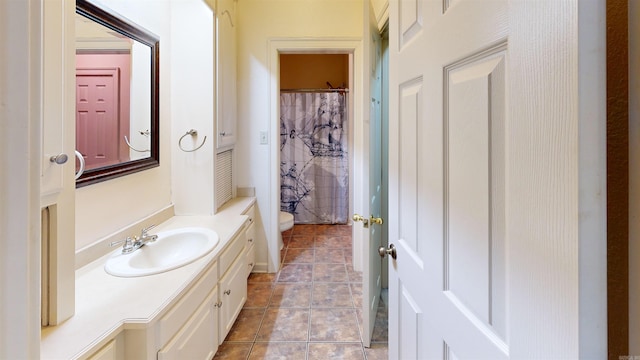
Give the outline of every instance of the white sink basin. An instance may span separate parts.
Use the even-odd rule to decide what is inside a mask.
[[[105,271],[112,275],[122,277],[137,277],[161,273],[184,266],[204,256],[213,250],[219,241],[217,233],[207,228],[195,227],[182,228],[155,233],[158,237],[156,241],[148,243],[132,253],[128,254],[122,254],[120,249],[113,254],[107,261],[105,265]]]

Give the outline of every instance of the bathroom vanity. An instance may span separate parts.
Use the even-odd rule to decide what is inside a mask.
[[[42,328],[41,359],[98,359],[102,360],[131,359],[211,359],[233,325],[246,300],[247,292],[247,277],[255,264],[254,227],[254,198],[238,198],[233,200],[214,216],[175,216],[160,224],[154,230],[161,231],[185,227],[205,227],[213,230],[218,234],[219,242],[209,254],[185,266],[155,275],[128,278],[112,276],[105,272],[104,265],[110,254],[101,257],[76,271],[76,315],[58,326]]]

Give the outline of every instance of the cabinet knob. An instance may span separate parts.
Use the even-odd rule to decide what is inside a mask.
[[[220,308],[222,305],[222,301],[219,301],[215,303],[214,306],[218,308]]]
[[[50,158],[50,162],[60,165],[67,163],[68,157],[66,154],[62,153],[55,156],[51,156]]]
[[[231,291],[229,288],[228,290],[224,291],[224,294],[229,295],[230,295]]]
[[[248,242],[252,243],[253,242],[253,238],[250,238],[249,240],[248,238]]]

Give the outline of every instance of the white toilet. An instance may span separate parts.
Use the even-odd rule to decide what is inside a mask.
[[[279,247],[280,251],[284,246],[284,243],[282,237],[282,232],[286,231],[290,229],[294,226],[294,218],[293,214],[287,213],[289,212],[280,211],[279,216],[279,231],[278,235]]]

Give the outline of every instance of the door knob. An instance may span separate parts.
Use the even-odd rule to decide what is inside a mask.
[[[352,218],[355,222],[363,222],[363,226],[366,228],[368,228],[369,223],[369,219],[366,218],[358,214],[354,214]]]
[[[383,223],[383,219],[378,217],[374,217],[372,214],[370,217],[370,222],[371,224],[375,224],[382,225]]]
[[[384,258],[384,256],[388,254],[389,255],[395,260],[397,259],[397,254],[395,246],[392,244],[390,244],[388,249],[387,249],[383,246],[382,246],[378,249],[380,257]]]

